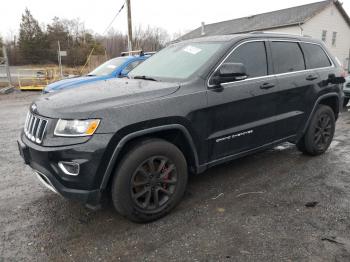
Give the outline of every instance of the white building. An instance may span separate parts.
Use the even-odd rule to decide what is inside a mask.
[[[318,39],[323,40],[329,49],[339,60],[350,73],[350,19],[339,1],[332,0],[328,0],[309,4],[246,17],[205,25],[201,26],[185,35],[180,38],[182,40],[211,35],[229,34],[244,33],[254,31],[264,31],[285,33],[309,36]]]

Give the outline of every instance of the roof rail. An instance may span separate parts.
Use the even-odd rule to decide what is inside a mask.
[[[153,51],[149,52],[144,52],[144,55],[153,55],[157,52],[156,51]]]
[[[270,34],[285,35],[297,36],[300,37],[300,36],[305,37],[311,37],[308,35],[293,34],[284,32],[272,31],[251,31],[253,32],[249,32],[249,34]]]
[[[143,50],[131,50],[133,51],[129,51],[121,52],[121,56],[132,55],[138,54],[138,55],[142,56],[143,54]]]
[[[121,52],[121,56],[134,55],[138,55],[142,56],[147,55],[152,55],[156,53],[157,52],[145,52],[142,50],[132,50],[134,51],[129,51]]]
[[[252,31],[248,33],[252,34],[261,34],[266,32],[263,31]]]

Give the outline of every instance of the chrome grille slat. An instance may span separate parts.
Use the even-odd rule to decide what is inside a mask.
[[[35,115],[30,112],[29,112],[26,118],[25,124],[24,127],[24,134],[25,134],[27,138],[36,143],[41,144],[44,136],[47,125],[48,120],[45,119],[39,116]]]
[[[28,124],[30,116],[30,114],[28,111],[26,118],[24,129],[26,131]]]
[[[47,124],[48,123],[45,119],[44,123],[41,133],[40,137],[40,141],[42,141],[46,130]]]
[[[43,120],[41,119],[40,118],[36,129],[37,130],[35,134],[35,142],[39,143],[41,142],[38,137],[39,137],[39,131],[40,131]]]
[[[29,121],[28,130],[27,128],[28,136],[29,138],[31,128],[33,121],[33,115],[31,115]]]
[[[36,127],[37,118],[35,117],[32,118],[34,119],[33,122],[30,132],[31,136],[30,139],[33,141],[35,141],[34,135],[35,125]]]

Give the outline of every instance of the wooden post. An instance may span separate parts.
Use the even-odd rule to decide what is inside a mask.
[[[133,43],[132,30],[132,26],[131,9],[131,5],[130,0],[126,0],[127,10],[128,29],[128,51],[131,52],[133,49]],[[130,53],[128,54],[130,55]]]
[[[12,87],[12,81],[10,72],[9,63],[8,57],[7,55],[7,51],[5,45],[3,45],[3,52],[5,63],[6,72],[9,85],[9,87]]]

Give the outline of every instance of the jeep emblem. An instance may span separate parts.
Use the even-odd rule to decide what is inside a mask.
[[[37,109],[37,108],[36,104],[32,104],[31,107],[32,112],[34,112],[35,113]]]

